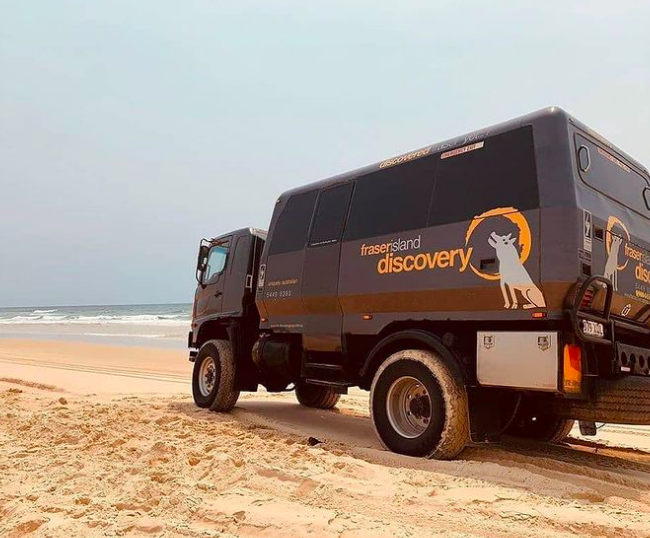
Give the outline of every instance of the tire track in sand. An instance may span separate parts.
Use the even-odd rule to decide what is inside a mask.
[[[187,385],[189,382],[189,374],[183,374],[171,372],[155,371],[139,368],[135,368],[123,366],[105,366],[85,365],[78,363],[63,362],[40,359],[30,359],[18,356],[10,356],[6,355],[0,358],[0,362],[11,364],[26,366],[32,366],[42,368],[48,368],[86,373],[123,377],[173,383],[183,384]]]

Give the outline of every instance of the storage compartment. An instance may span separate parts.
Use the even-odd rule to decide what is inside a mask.
[[[479,331],[477,343],[477,376],[479,384],[484,386],[505,387],[543,391],[559,392],[559,355],[558,332],[487,332]]]

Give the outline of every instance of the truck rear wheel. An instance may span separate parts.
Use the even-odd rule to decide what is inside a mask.
[[[235,365],[232,354],[230,343],[224,340],[212,340],[204,343],[198,354],[194,365],[192,386],[194,400],[197,406],[204,408],[209,408],[214,411],[227,411],[233,408],[239,396],[239,391],[235,389]]]
[[[374,377],[371,389],[371,416],[374,428],[383,445],[391,451],[411,456],[425,456],[437,459],[452,459],[460,453],[469,441],[469,426],[467,393],[462,380],[434,353],[424,350],[405,350],[393,354],[380,366]]]
[[[295,389],[296,397],[301,405],[314,408],[325,409],[334,409],[340,398],[340,394],[336,392],[330,387],[308,384],[303,381],[299,381],[296,385]]]

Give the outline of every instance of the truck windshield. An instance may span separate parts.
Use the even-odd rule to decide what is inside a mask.
[[[649,187],[647,181],[638,173],[609,150],[603,148],[580,135],[576,135],[576,142],[579,167],[583,181],[596,190],[632,210],[648,218],[650,216],[650,212],[644,201],[644,190]]]

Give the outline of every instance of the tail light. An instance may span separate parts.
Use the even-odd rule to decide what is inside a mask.
[[[589,287],[586,291],[580,305],[580,310],[590,310],[595,296],[595,292],[594,288]]]
[[[563,386],[564,392],[571,393],[580,393],[582,390],[582,366],[581,347],[573,344],[567,344],[564,346],[563,359]]]

